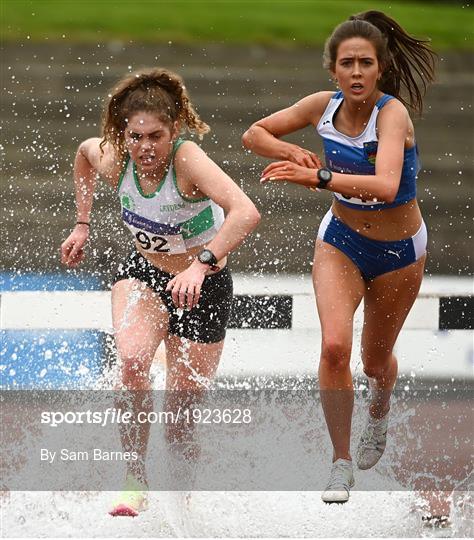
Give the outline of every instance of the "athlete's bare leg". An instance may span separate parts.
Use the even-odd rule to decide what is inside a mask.
[[[340,458],[351,460],[350,449],[350,437],[354,395],[350,362],[353,334],[353,316],[363,296],[365,284],[357,268],[348,257],[339,250],[317,238],[313,268],[313,281],[322,333],[322,345],[319,369],[319,378],[322,405],[334,450],[333,461]]]
[[[208,389],[217,369],[224,345],[224,340],[211,344],[193,342],[174,335],[169,334],[166,338],[167,366],[166,389],[167,389],[166,410],[176,411],[180,406],[182,409],[199,403],[204,393]],[[167,424],[167,439],[177,448],[181,442],[185,444],[193,442],[193,425],[184,423]],[[193,452],[198,452],[195,447],[186,457],[192,458],[197,456]]]
[[[421,285],[426,255],[414,263],[402,269],[384,274],[368,282],[364,296],[364,323],[361,343],[364,372],[368,376],[372,392],[372,397],[370,407],[370,414],[375,418],[382,418],[388,412],[390,397],[397,378],[397,360],[393,353],[394,345],[407,316],[417,297]]]
[[[120,360],[121,374],[121,388],[120,395],[124,397],[125,401],[122,405],[135,414],[141,411],[148,412],[152,410],[152,402],[149,373],[156,350],[167,333],[168,325],[168,313],[159,296],[141,282],[133,279],[127,279],[117,282],[112,289],[112,309],[115,340]],[[128,469],[134,477],[142,481],[146,481],[145,462],[146,451],[149,434],[149,423],[126,424],[120,426],[122,444],[125,450],[138,452],[139,460],[127,462]],[[122,390],[131,390],[128,394]]]

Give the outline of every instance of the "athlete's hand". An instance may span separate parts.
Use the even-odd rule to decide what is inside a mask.
[[[197,305],[200,297],[202,284],[204,280],[206,273],[209,269],[208,265],[203,264],[196,259],[188,268],[171,279],[167,285],[166,291],[170,291],[174,304],[181,309],[191,309]]]
[[[261,176],[260,182],[263,184],[269,181],[287,181],[310,188],[315,188],[318,184],[316,173],[316,169],[312,167],[310,168],[298,165],[289,161],[280,161],[269,164],[264,170]]]
[[[286,156],[286,160],[306,168],[318,169],[323,167],[322,163],[318,156],[314,153],[299,146],[291,144],[289,147],[288,152]]]
[[[89,226],[81,224],[75,226],[72,232],[65,241],[61,244],[61,262],[67,266],[72,268],[77,266],[84,258],[84,247],[89,237]]]

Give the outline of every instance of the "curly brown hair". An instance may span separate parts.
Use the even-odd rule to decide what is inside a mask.
[[[414,112],[421,113],[423,105],[423,98],[429,83],[434,80],[434,70],[436,55],[429,46],[429,41],[412,37],[394,20],[380,11],[370,10],[352,16],[346,21],[337,26],[326,42],[323,57],[324,67],[333,71],[336,63],[338,47],[342,41],[355,37],[361,37],[371,42],[376,50],[378,60],[382,69],[382,77],[378,84],[379,90],[394,96]]]
[[[124,134],[128,119],[136,112],[151,112],[159,115],[160,119],[170,125],[177,121],[190,132],[198,134],[200,138],[210,130],[209,126],[200,119],[189,98],[182,78],[177,74],[162,68],[148,68],[129,74],[118,82],[111,93],[104,108],[102,120],[102,140],[100,144],[101,150],[107,142],[111,144],[120,158],[124,157],[126,153]]]

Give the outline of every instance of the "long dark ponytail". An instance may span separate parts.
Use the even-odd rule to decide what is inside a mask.
[[[393,95],[414,112],[422,113],[423,100],[428,84],[434,80],[434,70],[436,54],[432,51],[429,45],[429,40],[418,39],[409,35],[396,21],[379,11],[371,10],[354,15],[337,27],[326,42],[324,54],[324,64],[326,68],[334,70],[338,48],[341,42],[352,37],[361,37],[371,42],[375,47],[378,59],[382,67],[382,76],[378,84],[379,89],[384,92]]]

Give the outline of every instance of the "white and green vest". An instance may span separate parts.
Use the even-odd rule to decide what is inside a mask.
[[[169,169],[154,193],[144,194],[140,186],[134,162],[128,158],[124,166],[119,182],[118,191],[122,209],[122,219],[144,251],[151,253],[162,253],[175,254],[184,253],[190,248],[206,244],[213,239],[225,219],[223,209],[207,197],[199,199],[190,199],[181,194],[178,188],[173,164],[176,150],[185,140],[178,140],[175,144]]]

